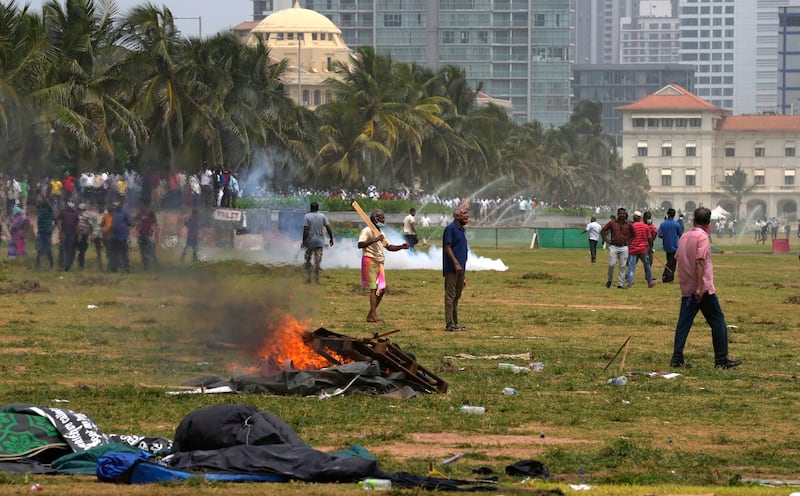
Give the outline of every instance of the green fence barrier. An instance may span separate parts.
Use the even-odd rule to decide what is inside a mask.
[[[470,246],[492,247],[499,248],[515,248],[519,247],[530,248],[535,234],[535,247],[542,248],[572,249],[579,248],[588,248],[588,234],[581,232],[583,228],[499,228],[467,227],[466,234]],[[660,239],[656,239],[654,246],[655,251],[662,251],[662,244]],[[438,236],[432,240],[440,241],[441,233],[431,233]],[[602,245],[602,241],[598,244]]]

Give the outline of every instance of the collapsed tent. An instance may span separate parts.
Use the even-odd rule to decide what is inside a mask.
[[[229,482],[282,482],[292,480],[307,482],[354,482],[373,477],[390,479],[394,487],[455,491],[492,491],[497,489],[491,480],[459,480],[420,476],[402,472],[393,474],[381,472],[375,459],[364,448],[357,446],[335,453],[326,453],[310,447],[281,418],[248,405],[223,404],[197,410],[187,415],[177,427],[173,441],[156,437],[110,435],[103,433],[87,415],[68,410],[18,403],[0,407],[0,414],[16,416],[5,428],[6,439],[15,441],[0,445],[5,451],[0,462],[0,471],[48,474],[95,474],[102,482],[146,483],[200,479]],[[67,451],[58,458],[53,459],[54,455]],[[21,447],[12,450],[11,444]]]

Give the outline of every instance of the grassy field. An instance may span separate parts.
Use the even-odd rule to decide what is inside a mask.
[[[746,241],[715,240],[716,286],[728,322],[731,357],[744,360],[742,367],[726,371],[714,369],[709,329],[699,315],[689,339],[685,356],[694,367],[673,380],[647,374],[667,370],[679,302],[678,283],[647,289],[641,265],[631,290],[605,289],[605,251],[597,264],[588,264],[588,250],[501,250],[476,247],[476,254],[505,262],[508,272],[470,272],[459,315],[468,332],[444,333],[441,272],[434,270],[392,270],[392,253],[386,262],[390,289],[381,306],[382,324],[366,324],[367,299],[356,270],[326,269],[320,286],[302,284],[301,267],[268,267],[228,261],[180,267],[177,251],[161,251],[162,269],[145,273],[135,258],[130,274],[106,274],[90,268],[68,272],[32,271],[30,260],[0,261],[0,382],[0,403],[22,402],[65,407],[88,415],[107,433],[173,436],[177,424],[192,410],[223,402],[250,404],[285,419],[309,445],[328,451],[359,443],[377,456],[382,470],[425,474],[432,468],[443,477],[473,478],[472,469],[486,465],[496,470],[505,491],[559,488],[571,494],[568,484],[587,482],[598,495],[678,494],[754,495],[789,494],[790,489],[753,486],[752,480],[792,480],[800,471],[797,334],[800,324],[800,263],[795,255],[772,255]],[[358,338],[399,329],[389,338],[450,384],[448,393],[401,400],[356,395],[327,399],[254,395],[166,395],[185,381],[210,374],[229,378],[259,365],[254,352],[209,348],[208,342],[257,343],[266,327],[287,313],[318,327]],[[355,485],[261,484],[232,485],[195,483],[123,488],[126,494],[355,494],[361,490]],[[32,481],[42,482],[50,494],[119,494],[121,487],[96,483],[93,478],[0,474],[0,494],[28,493]],[[541,460],[551,471],[551,481],[520,484],[520,479],[502,475],[506,465],[525,459]],[[523,365],[543,361],[544,371],[518,375],[497,368],[501,360]],[[485,415],[459,414],[455,407],[466,404],[485,406]],[[623,370],[619,358],[603,370],[629,336]],[[626,387],[608,386],[607,379],[629,373]],[[527,354],[531,359],[493,359],[494,354]],[[441,460],[464,452],[457,462],[441,466]],[[516,387],[517,395],[503,396],[503,387]],[[653,270],[659,277],[663,266],[656,261]]]

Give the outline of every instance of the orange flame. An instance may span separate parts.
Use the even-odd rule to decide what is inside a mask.
[[[310,319],[299,321],[287,313],[275,323],[273,329],[267,335],[257,352],[259,357],[266,359],[271,359],[280,365],[284,364],[287,360],[291,360],[294,369],[307,370],[323,368],[333,365],[329,360],[316,352],[311,345],[310,334],[308,330]],[[329,350],[325,351],[341,362],[345,361]]]

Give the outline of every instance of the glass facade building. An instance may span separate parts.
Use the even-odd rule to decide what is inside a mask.
[[[300,6],[323,14],[341,29],[344,40],[349,47],[371,46],[379,53],[389,55],[396,60],[417,64],[436,70],[451,65],[462,67],[471,85],[476,88],[482,83],[484,92],[494,98],[513,102],[512,118],[519,123],[535,120],[545,125],[559,126],[567,122],[572,108],[570,80],[574,46],[574,0],[300,0]]]
[[[786,115],[793,115],[800,114],[800,7],[781,7],[779,15],[778,60],[778,85],[779,113]]]

